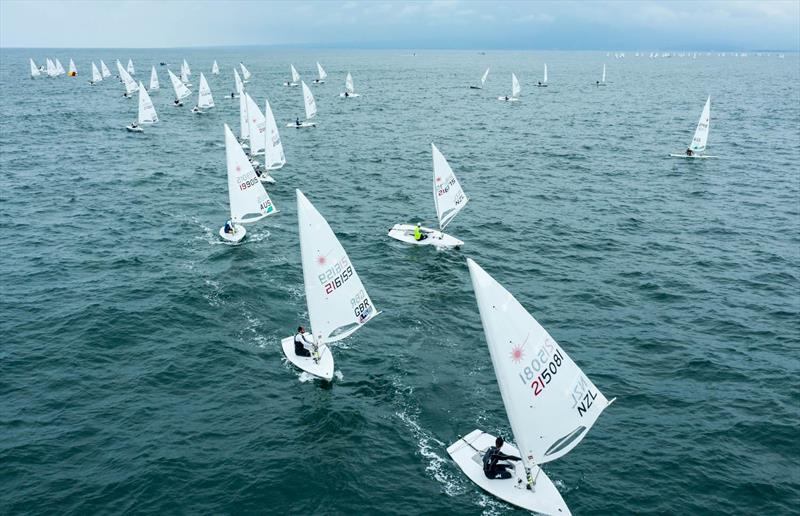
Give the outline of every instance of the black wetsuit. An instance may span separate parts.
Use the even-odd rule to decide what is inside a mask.
[[[498,461],[503,460],[522,460],[518,457],[504,454],[497,447],[493,446],[488,449],[483,458],[483,470],[486,477],[490,479],[507,479],[512,477],[511,473],[506,469],[510,467],[508,464],[498,464]]]
[[[298,356],[311,357],[311,352],[304,346],[303,341],[305,341],[304,334],[297,333],[294,338],[294,342],[295,354]]]

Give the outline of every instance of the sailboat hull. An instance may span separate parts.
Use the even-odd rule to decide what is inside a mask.
[[[483,490],[500,499],[521,508],[541,514],[567,516],[571,514],[559,492],[544,471],[540,469],[535,474],[535,481],[531,490],[527,489],[526,475],[521,461],[507,461],[511,466],[508,471],[513,475],[508,479],[488,479],[483,472],[482,459],[486,450],[494,444],[496,437],[481,430],[476,429],[449,446],[446,451],[466,475]],[[509,443],[504,443],[502,453],[520,457],[517,448]]]
[[[316,127],[316,123],[312,122],[301,122],[300,126],[295,123],[288,123],[286,127],[303,128],[312,127]]]
[[[234,224],[234,234],[225,233],[224,226],[220,228],[219,233],[220,238],[230,243],[239,243],[245,238],[246,234],[246,228],[242,225],[238,224]]]
[[[454,248],[463,246],[464,242],[440,231],[425,227],[421,227],[421,231],[428,237],[418,241],[414,238],[414,233],[415,225],[409,224],[397,224],[389,231],[388,236],[397,240],[414,245],[432,245],[438,248]]]
[[[338,95],[342,98],[351,98],[360,97],[360,94],[356,93],[350,93],[346,95],[345,95],[344,91],[343,93],[341,93]]]
[[[674,157],[692,159],[700,159],[717,158],[717,156],[707,155],[701,155],[695,154],[690,156],[684,153],[670,153],[669,155],[670,157]]]
[[[512,102],[518,102],[519,100],[518,98],[510,97],[507,98],[502,96],[497,99],[501,101]]]
[[[302,370],[308,373],[327,381],[331,381],[334,373],[334,363],[331,351],[327,346],[323,345],[320,350],[321,354],[319,361],[315,362],[313,358],[300,356],[296,355],[294,351],[294,336],[283,338],[281,343],[284,354],[290,363]]]

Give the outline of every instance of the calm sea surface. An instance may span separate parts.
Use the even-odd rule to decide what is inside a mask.
[[[800,321],[800,64],[796,54],[779,57],[609,58],[603,53],[278,51],[247,48],[197,50],[1,50],[0,57],[0,514],[289,514],[506,514],[515,510],[478,490],[448,458],[445,447],[474,428],[510,435],[464,259],[471,256],[520,300],[608,397],[618,397],[575,451],[544,467],[576,514],[789,514],[800,504]],[[328,386],[304,379],[282,359],[279,340],[307,321],[293,189],[302,189],[334,228],[382,315],[333,349],[340,377]],[[281,213],[249,227],[247,238],[238,248],[221,243],[216,233],[228,215],[223,121],[238,131],[238,101],[223,98],[233,90],[232,67],[241,60],[253,71],[247,89],[261,105],[268,97],[278,120],[288,162],[269,191]],[[447,230],[467,243],[462,250],[441,252],[404,245],[385,236],[395,222],[436,222],[431,191],[431,141],[446,155],[471,201]],[[130,59],[145,83],[154,64],[163,87],[152,95],[161,122],[136,136],[123,130],[136,114],[136,101],[121,98],[122,85],[113,77],[92,88],[87,82],[92,62]],[[202,117],[175,107],[164,61],[176,72],[183,57],[191,63],[195,93],[200,71],[206,72],[218,106]],[[301,91],[281,86],[293,62],[308,83],[318,60],[327,68],[328,84],[312,86],[319,110],[316,130],[288,130],[284,123],[303,115]],[[709,151],[720,159],[690,161],[666,157],[687,147],[707,96],[712,97]],[[46,56],[77,63],[79,77],[29,80],[28,57],[41,64]],[[522,101],[511,105],[495,99],[510,92],[512,70],[522,83]],[[361,98],[339,99],[349,70]],[[492,68],[484,90],[469,90],[488,65]],[[534,88],[546,61],[551,87]],[[596,87],[604,62],[608,69],[608,87]],[[209,76],[215,58],[222,74]]]

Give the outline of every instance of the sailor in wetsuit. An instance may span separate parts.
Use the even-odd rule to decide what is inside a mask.
[[[294,342],[295,354],[298,356],[311,357],[314,346],[313,340],[309,341],[306,336],[304,328],[300,326],[297,331],[297,333],[294,337]]]
[[[500,464],[497,462],[506,460],[517,461],[521,460],[521,458],[505,454],[500,451],[504,443],[503,437],[496,437],[495,446],[489,448],[483,456],[483,470],[486,477],[490,479],[507,479],[512,477],[511,473],[506,469],[511,466],[508,464]]]

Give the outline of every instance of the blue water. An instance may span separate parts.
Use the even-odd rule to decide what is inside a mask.
[[[1,50],[0,55],[0,272],[0,514],[180,513],[187,514],[506,514],[515,509],[479,491],[448,458],[445,447],[474,428],[510,435],[464,260],[471,256],[520,300],[608,397],[618,397],[575,451],[545,467],[575,514],[737,513],[790,514],[799,505],[800,345],[800,69],[798,56],[612,59],[603,53],[274,51],[248,48],[189,50]],[[294,189],[301,188],[334,228],[382,315],[333,349],[340,377],[327,386],[306,379],[282,360],[279,340],[307,321],[297,234]],[[278,120],[288,162],[269,191],[280,213],[250,227],[242,246],[224,245],[215,233],[228,216],[223,121],[238,131],[238,102],[223,98],[234,88],[231,69],[241,59],[254,74],[248,89],[261,105],[268,97]],[[385,236],[393,223],[435,220],[431,191],[430,141],[438,144],[471,200],[447,231],[467,243],[462,250],[443,252],[404,245]],[[137,111],[114,78],[89,87],[90,60],[125,63],[131,57],[145,83],[155,63],[163,89],[152,96],[161,121],[137,136],[124,130]],[[218,106],[202,118],[174,106],[164,60],[175,70],[183,57],[192,65],[194,86],[217,58],[223,74],[208,78]],[[300,89],[282,87],[292,62],[306,79],[314,78],[316,59],[329,71],[328,84],[313,86],[319,111],[317,129],[297,131],[282,126],[303,113]],[[687,146],[707,95],[712,95],[709,151],[720,159],[687,161],[666,156]],[[80,77],[30,80],[27,58],[43,64],[45,56],[76,60]],[[522,82],[522,101],[511,105],[495,99],[510,92],[512,70]],[[348,70],[354,77],[359,99],[338,99]],[[491,64],[485,90],[468,90]],[[550,87],[533,88],[547,62]],[[606,62],[608,87],[593,86]]]

